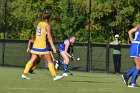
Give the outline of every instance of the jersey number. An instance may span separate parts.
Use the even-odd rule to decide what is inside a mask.
[[[136,32],[135,35],[134,41],[135,40],[136,40],[139,33],[140,32]]]
[[[37,28],[37,34],[35,35],[40,36],[42,35],[42,29],[41,28]]]

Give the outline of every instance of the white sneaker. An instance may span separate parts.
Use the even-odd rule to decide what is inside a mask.
[[[22,74],[21,78],[23,79],[27,79],[30,80],[31,78],[23,74]]]
[[[57,62],[55,65],[55,69],[58,69],[59,66]]]
[[[54,81],[59,80],[64,77],[62,76],[57,76],[53,78]]]
[[[135,84],[131,84],[129,85],[128,86],[128,87],[133,88],[138,88],[140,87]]]
[[[62,77],[63,76],[68,76],[68,74],[67,73],[63,73]]]

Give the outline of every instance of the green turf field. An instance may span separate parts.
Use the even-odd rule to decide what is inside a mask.
[[[31,75],[29,76],[33,79],[31,80],[25,80],[20,78],[23,70],[23,68],[16,68],[4,67],[0,67],[0,93],[140,93],[140,88],[129,88],[124,85],[122,81],[121,76],[120,74],[115,75],[115,74],[97,73],[77,72],[71,71],[76,75],[65,77],[61,80],[57,81],[53,81],[49,73],[48,69],[37,69],[36,72],[38,74]],[[137,83],[140,84],[140,80],[138,77]],[[58,74],[62,74],[61,70],[60,72],[59,70]]]

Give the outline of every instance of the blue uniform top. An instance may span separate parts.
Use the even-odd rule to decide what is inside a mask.
[[[60,52],[65,51],[65,46],[64,42],[65,41],[61,42],[59,46],[59,50]],[[66,39],[69,41],[70,44],[70,38]],[[69,53],[70,49],[70,47],[68,50]]]
[[[140,42],[140,27],[138,27],[137,32],[135,34],[134,42],[137,41],[135,42]]]
[[[140,27],[138,27],[136,32],[135,35],[134,41],[131,45],[130,50],[130,57],[136,57],[140,58]]]

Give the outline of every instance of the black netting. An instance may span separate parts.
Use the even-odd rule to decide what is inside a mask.
[[[25,66],[25,65],[30,58],[30,54],[28,53],[26,53],[27,43],[29,41],[19,40],[5,40],[4,46],[5,44],[4,61],[4,65],[13,66],[21,66],[21,67]],[[106,44],[94,44],[96,43],[92,44],[91,53],[91,71],[105,71],[114,72],[114,67],[112,55],[113,50],[114,46],[109,46],[108,48]],[[74,62],[71,60],[70,59],[69,69],[76,70],[86,71],[87,67],[87,44],[85,43],[76,43],[74,47],[74,53],[76,60],[76,62]],[[122,45],[121,48],[121,72],[126,72],[133,64],[134,66],[133,58],[130,58],[129,55],[129,45]],[[0,44],[0,63],[2,66],[3,60],[3,43],[1,39]],[[63,60],[59,53],[55,53],[54,56],[57,60],[62,61],[64,61]],[[38,67],[44,67],[45,62],[43,57],[40,64]],[[55,44],[57,48],[59,43],[60,42],[58,42]],[[81,58],[80,59],[78,62],[77,58]],[[107,56],[107,52],[109,53]],[[107,60],[108,59],[110,60]]]

